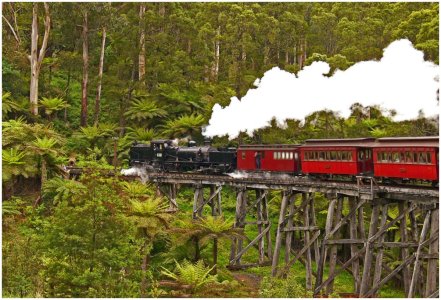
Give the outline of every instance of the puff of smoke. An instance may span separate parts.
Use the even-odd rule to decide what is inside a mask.
[[[379,105],[383,109],[397,111],[394,120],[398,121],[416,118],[420,110],[427,115],[432,115],[438,111],[437,91],[439,82],[439,67],[433,63],[425,60],[422,52],[414,48],[409,40],[403,39],[394,42],[384,49],[382,58],[378,61],[369,61],[356,63],[345,71],[338,70],[330,77],[324,75],[330,72],[330,66],[325,62],[315,62],[301,70],[297,75],[281,70],[277,67],[266,72],[262,78],[255,81],[256,89],[250,89],[244,97],[240,100],[236,97],[231,98],[231,103],[224,108],[217,104],[213,108],[213,113],[208,125],[203,132],[205,136],[210,137],[228,134],[230,138],[235,138],[242,131],[252,134],[254,130],[267,126],[271,119],[275,118],[279,126],[283,126],[287,118],[303,120],[307,115],[319,110],[330,109],[338,113],[343,117],[348,117],[350,113],[350,106],[357,102],[365,106]]]
[[[148,180],[148,176],[145,168],[136,166],[128,169],[122,169],[121,171],[121,175],[126,176],[138,176],[140,177],[143,184],[145,184]]]

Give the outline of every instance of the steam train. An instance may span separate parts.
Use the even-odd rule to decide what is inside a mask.
[[[209,145],[199,146],[192,142],[186,147],[173,146],[171,140],[154,140],[149,145],[143,144],[136,144],[131,148],[129,153],[131,166],[140,165],[152,170],[170,172],[199,172],[209,174],[218,174],[229,173],[234,171],[283,173],[295,176],[305,176],[325,178],[334,177],[343,177],[352,178],[360,175],[374,177],[381,180],[390,180],[403,182],[414,181],[423,181],[437,184],[439,179],[439,137],[395,137],[393,138],[311,139],[300,145],[241,145],[237,148],[214,148]]]

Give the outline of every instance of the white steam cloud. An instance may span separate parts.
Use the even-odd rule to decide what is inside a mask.
[[[439,86],[439,66],[431,62],[424,60],[423,53],[413,47],[410,41],[404,39],[393,42],[384,50],[382,59],[378,61],[359,62],[344,71],[337,70],[332,77],[323,76],[331,71],[329,65],[324,62],[315,62],[302,70],[296,75],[280,69],[276,67],[266,72],[261,80],[256,80],[255,84],[257,88],[249,90],[241,100],[232,96],[230,105],[224,108],[217,104],[213,107],[213,113],[208,125],[205,129],[204,135],[210,137],[228,134],[230,138],[236,138],[240,131],[245,131],[251,135],[254,130],[267,126],[271,118],[276,118],[278,124],[282,126],[287,118],[303,120],[306,116],[316,111],[328,109],[338,112],[342,116],[347,118],[350,114],[350,106],[357,102],[365,106],[380,105],[382,109],[395,110],[398,114],[393,118],[397,121],[417,118],[420,109],[429,117],[438,113],[437,90]]]

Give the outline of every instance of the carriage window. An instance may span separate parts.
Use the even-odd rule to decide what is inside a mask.
[[[277,159],[277,155],[276,152],[273,152],[273,159],[276,160]]]
[[[289,155],[289,159],[291,159],[292,161],[293,157],[293,152],[290,152]]]
[[[326,154],[326,160],[328,160],[329,162],[330,158],[330,152],[328,151],[324,153]]]
[[[318,152],[314,152],[314,157],[313,158],[314,160],[318,160],[319,159],[319,155]]]
[[[294,159],[297,160],[298,160],[298,154],[296,151],[294,154]]]
[[[325,153],[321,151],[319,153],[319,160],[321,160],[321,161],[325,159]]]
[[[406,163],[411,163],[413,162],[412,157],[413,156],[411,152],[406,152],[405,155],[406,159]]]
[[[245,159],[246,155],[245,151],[244,153],[243,151],[241,154],[242,159]]]
[[[342,160],[341,156],[342,154],[342,152],[341,151],[337,151],[337,160]]]
[[[285,152],[282,152],[281,155],[281,159],[285,159]]]
[[[431,153],[429,152],[427,152],[427,163],[431,164]]]
[[[353,161],[352,156],[352,152],[348,152],[348,161]]]
[[[419,153],[415,152],[413,154],[413,161],[414,163],[418,163],[418,154]]]
[[[424,164],[426,163],[426,154],[421,152],[419,154],[419,163]]]
[[[332,160],[336,160],[337,159],[337,155],[335,151],[331,151],[330,155],[330,159]]]
[[[358,159],[360,160],[364,160],[364,152],[363,151],[359,151],[358,154]]]
[[[401,162],[400,161],[400,157],[398,152],[393,152],[392,158],[392,162],[397,163]]]
[[[348,160],[348,152],[347,151],[343,151],[341,154],[341,159],[344,161]]]
[[[405,158],[405,153],[404,152],[400,152],[400,162],[403,163],[406,161]]]
[[[371,159],[372,157],[372,155],[371,150],[367,149],[366,150],[366,159]]]
[[[384,162],[385,160],[385,153],[383,152],[378,152],[377,155],[377,161],[380,162]]]

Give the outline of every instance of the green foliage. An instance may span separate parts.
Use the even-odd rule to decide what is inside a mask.
[[[14,111],[20,111],[21,109],[20,105],[13,100],[10,92],[4,92],[2,95],[2,112],[4,115]]]
[[[186,115],[182,116],[177,119],[173,120],[169,120],[163,127],[163,134],[172,137],[182,137],[186,135],[191,135],[201,131],[200,130],[201,126],[203,125],[205,121],[202,115],[193,114],[191,115]]]
[[[61,98],[56,97],[52,98],[41,97],[43,98],[40,100],[40,104],[43,108],[44,106],[45,113],[49,116],[53,115],[52,114],[69,106],[66,101]]]
[[[20,205],[22,202],[23,201],[19,198],[13,197],[14,198],[8,201],[2,201],[2,215],[3,217],[8,216],[21,215],[20,206]]]
[[[153,196],[153,192],[152,188],[140,182],[136,181],[131,182],[125,181],[126,182],[122,182],[122,187],[124,192],[131,198],[136,198],[151,197]]]
[[[8,149],[2,149],[2,181],[9,181],[14,176],[23,176],[26,178],[31,176],[35,174],[37,170],[35,164],[31,164],[31,158],[27,152],[19,150],[15,148]]]
[[[208,284],[211,283],[217,282],[217,275],[210,275],[211,270],[215,267],[208,268],[204,265],[203,261],[199,261],[193,264],[185,259],[180,265],[176,260],[176,268],[174,272],[169,271],[165,268],[160,272],[164,275],[174,280],[183,285],[189,285],[192,287],[192,291],[196,291],[201,289]]]
[[[125,114],[129,120],[142,121],[152,119],[156,117],[163,117],[167,114],[165,110],[157,106],[157,104],[148,99],[134,99],[129,109]]]
[[[290,274],[287,279],[283,279],[271,277],[265,277],[262,279],[259,291],[259,295],[264,298],[312,298],[312,292],[306,290],[303,284],[301,284],[299,279],[297,275]]]
[[[56,177],[45,182],[43,186],[43,196],[52,200],[53,204],[57,204],[61,202],[69,201],[71,204],[73,199],[79,199],[86,194],[86,186],[81,183],[81,182],[59,178]]]
[[[45,250],[41,258],[44,267],[43,272],[47,282],[46,296],[71,297],[95,297],[99,295],[109,297],[119,297],[126,294],[124,290],[131,287],[136,276],[135,270],[138,262],[137,245],[131,241],[135,240],[136,229],[125,215],[125,209],[118,196],[117,186],[113,180],[99,179],[93,177],[84,177],[81,181],[81,193],[71,193],[67,195],[65,190],[58,191],[60,196],[70,198],[71,202],[61,201],[53,209],[53,213],[43,221],[40,238],[41,247]]]
[[[128,135],[130,139],[138,142],[143,142],[145,143],[151,141],[156,135],[155,131],[152,129],[148,129],[141,127],[137,127],[135,128],[128,128]]]

